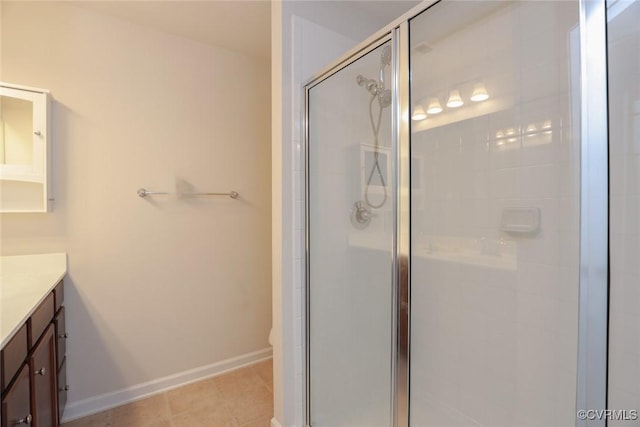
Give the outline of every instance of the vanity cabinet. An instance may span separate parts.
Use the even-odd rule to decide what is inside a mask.
[[[2,374],[2,427],[24,426],[43,427],[57,427],[66,401],[66,361],[65,354],[67,333],[65,328],[63,298],[63,282],[61,281],[42,301],[2,350],[0,356],[0,370]],[[59,402],[61,388],[64,392]]]

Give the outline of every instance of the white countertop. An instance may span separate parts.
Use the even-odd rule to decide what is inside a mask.
[[[4,347],[8,342],[55,286],[65,275],[67,270],[66,253],[60,253],[47,254],[14,256],[0,256],[0,348]]]

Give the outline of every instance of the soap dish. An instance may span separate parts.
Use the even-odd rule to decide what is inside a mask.
[[[530,234],[537,233],[540,228],[540,221],[541,213],[539,208],[535,207],[505,207],[502,212],[500,227],[502,231],[510,233],[525,233]]]

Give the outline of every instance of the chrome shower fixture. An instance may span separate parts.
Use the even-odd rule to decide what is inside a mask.
[[[378,95],[379,90],[380,88],[378,82],[375,80],[366,78],[362,75],[358,75],[356,79],[359,86],[365,87],[371,94],[375,96]]]
[[[391,46],[387,45],[383,49],[381,55],[381,61],[379,75],[379,79],[381,88],[384,89],[384,70],[386,66],[391,66],[392,54]]]
[[[392,94],[391,90],[387,89],[385,89],[378,94],[378,101],[380,105],[381,109],[389,106],[392,102]]]
[[[391,64],[392,54],[391,46],[388,45],[383,47],[380,59],[379,80],[369,79],[359,74],[356,79],[358,85],[365,88],[371,95],[378,98],[378,101],[381,108],[386,108],[392,103],[392,95],[391,90],[385,89],[384,72],[386,67]]]
[[[372,219],[373,214],[371,209],[368,204],[364,201],[360,200],[355,202],[352,208],[350,215],[351,222],[353,226],[357,229],[363,229],[367,227],[370,223]]]
[[[371,209],[377,209],[382,207],[386,203],[388,195],[387,188],[387,183],[380,164],[379,156],[380,152],[379,147],[379,135],[383,112],[384,108],[390,106],[392,102],[392,94],[391,90],[385,88],[384,76],[385,68],[391,64],[392,58],[392,54],[391,45],[383,45],[380,57],[379,80],[370,79],[360,75],[355,78],[358,85],[365,88],[371,95],[369,103],[369,116],[372,133],[374,150],[374,161],[372,167],[368,173],[364,193],[364,200],[357,201],[354,205],[351,214],[351,222],[357,229],[362,229],[368,226],[371,221]],[[371,186],[375,175],[377,175],[383,190],[382,199],[376,202],[372,201],[370,197]],[[376,118],[374,112],[374,105],[376,98],[379,106]]]

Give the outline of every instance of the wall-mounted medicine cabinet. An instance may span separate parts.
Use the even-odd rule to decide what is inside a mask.
[[[0,83],[0,212],[45,212],[49,210],[51,179],[50,161],[51,157],[50,112],[49,91],[4,83]]]

